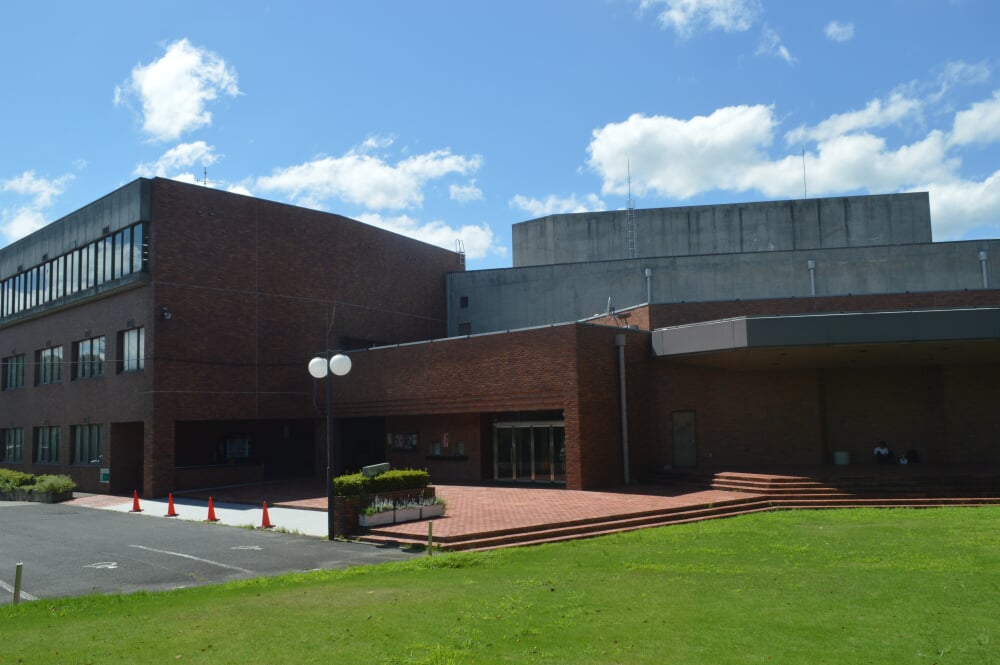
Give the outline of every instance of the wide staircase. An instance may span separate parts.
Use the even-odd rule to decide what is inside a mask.
[[[503,528],[433,538],[434,547],[449,550],[463,550],[480,551],[515,546],[560,542],[652,527],[686,523],[772,509],[767,500],[756,497],[736,497],[723,501],[703,504],[634,512],[608,517],[583,518],[544,525]],[[373,528],[360,536],[359,541],[380,544],[394,544],[402,546],[426,546],[428,540],[426,535],[415,536],[399,533],[391,528]]]
[[[723,490],[767,497],[773,508],[820,508],[877,506],[884,507],[927,507],[945,505],[979,505],[1000,502],[1000,474],[990,470],[948,469],[908,469],[900,465],[859,470],[822,470],[805,473],[774,473],[733,471],[681,472],[659,475],[658,483]]]
[[[434,536],[433,547],[449,550],[485,550],[516,546],[566,541],[646,528],[679,524],[775,510],[859,507],[897,507],[970,506],[1000,503],[1000,473],[969,471],[900,470],[895,467],[874,468],[857,471],[810,471],[801,473],[770,473],[739,471],[672,472],[661,474],[637,491],[648,493],[660,492],[674,496],[713,490],[725,492],[725,498],[716,501],[625,513],[613,516],[564,520],[550,524],[490,529],[454,535]],[[427,546],[427,534],[405,534],[388,527],[371,529],[359,537],[361,541],[384,545]]]

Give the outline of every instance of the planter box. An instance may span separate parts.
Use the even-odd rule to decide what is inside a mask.
[[[399,523],[404,522],[413,521],[421,519],[421,511],[420,507],[414,507],[412,508],[408,508],[396,509],[395,514],[395,522]]]
[[[359,515],[359,524],[363,527],[372,527],[392,524],[394,520],[394,511],[385,511],[383,512],[375,513],[370,515],[362,514]]]
[[[426,519],[440,517],[444,515],[445,507],[443,504],[433,504],[435,505],[423,506],[420,508],[421,514],[421,519]]]

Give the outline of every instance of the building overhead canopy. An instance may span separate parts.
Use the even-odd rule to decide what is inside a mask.
[[[734,369],[863,366],[910,364],[956,364],[1000,361],[1000,308],[961,309],[742,317],[665,328],[652,331],[653,355],[680,362]]]

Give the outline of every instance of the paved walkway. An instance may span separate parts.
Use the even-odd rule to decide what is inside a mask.
[[[327,517],[325,512],[292,508],[272,507],[268,505],[269,520],[276,529],[304,535],[327,537]],[[198,521],[208,521],[208,500],[183,497],[174,497],[174,507],[178,517],[166,517],[169,507],[167,499],[140,499],[141,517]],[[263,520],[263,505],[252,505],[213,500],[215,516],[220,524],[242,527],[261,527]],[[110,510],[126,513],[133,511],[133,499],[119,496],[99,495],[80,495],[66,503],[73,505]]]
[[[748,495],[725,491],[712,490],[673,495],[669,487],[632,487],[622,491],[593,492],[559,489],[436,485],[436,494],[447,502],[446,516],[435,519],[434,532],[436,537],[459,537],[502,530],[541,527],[587,518],[603,518],[669,508],[705,505]],[[315,488],[322,494],[322,486],[284,483],[219,489],[174,496],[177,518],[165,518],[168,507],[167,499],[139,500],[143,515],[168,519],[186,519],[204,521],[207,516],[207,497],[212,496],[216,515],[220,523],[237,526],[260,526],[262,519],[262,502],[267,501],[270,521],[276,528],[303,534],[325,537],[327,532],[326,497],[316,495]],[[127,512],[132,510],[133,500],[125,496],[82,495],[72,500],[71,504]],[[417,521],[380,528],[401,535],[419,536],[427,533],[427,521]]]

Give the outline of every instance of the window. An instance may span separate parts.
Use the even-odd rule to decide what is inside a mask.
[[[78,425],[72,427],[72,436],[74,447],[74,457],[73,462],[77,464],[89,464],[96,465],[103,462],[103,457],[101,451],[101,425]]]
[[[11,356],[3,359],[2,364],[2,390],[12,390],[24,387],[24,354]]]
[[[471,335],[471,322],[460,322],[458,325],[458,335]]]
[[[74,343],[74,364],[75,368],[74,377],[76,379],[95,377],[103,375],[103,366],[105,355],[105,336],[99,336]]]
[[[469,300],[468,296],[464,296],[460,296],[459,303],[459,307],[464,309],[469,307]]]
[[[60,428],[57,426],[43,426],[34,429],[35,449],[35,462],[40,463],[51,464],[58,463],[59,459],[59,440]]]
[[[121,358],[119,371],[124,372],[140,371],[144,369],[144,355],[145,349],[144,328],[140,327],[124,331],[119,334],[118,344]]]
[[[63,356],[63,346],[57,346],[40,350],[36,354],[36,369],[37,373],[36,384],[43,385],[52,384],[61,382],[61,372]]]
[[[3,463],[19,463],[23,462],[23,430],[20,428],[12,428],[3,430],[3,445],[0,451]]]
[[[42,262],[34,266],[17,266],[17,273],[0,281],[0,318],[12,316],[107,282],[123,278],[131,274],[145,271],[148,260],[148,235],[145,223],[137,223],[111,234],[108,227],[104,228],[105,235],[63,255],[50,259],[47,254],[42,256]]]

